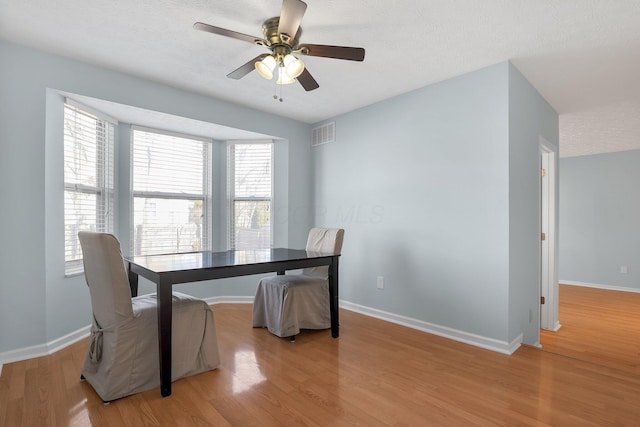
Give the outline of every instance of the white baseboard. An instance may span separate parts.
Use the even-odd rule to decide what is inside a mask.
[[[235,304],[252,304],[255,296],[221,296],[217,297],[203,298],[210,305],[220,304],[224,303]]]
[[[2,353],[0,353],[0,374],[1,376],[3,364],[45,356],[52,354],[88,336],[90,332],[90,324],[73,332],[44,344],[27,347]]]
[[[559,280],[559,284],[564,284],[574,286],[578,286],[594,288],[602,289],[607,290],[621,291],[625,292],[640,293],[640,289],[636,288],[632,288],[616,286],[612,285],[596,284],[592,283],[575,281]]]
[[[343,300],[339,302],[342,308],[362,314],[408,327],[457,341],[501,353],[511,355],[522,345],[523,335],[521,334],[511,342],[502,341],[442,326],[396,314],[348,302]]]

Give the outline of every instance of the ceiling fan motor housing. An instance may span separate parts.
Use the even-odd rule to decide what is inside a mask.
[[[302,28],[298,26],[298,31],[296,32],[295,37],[291,37],[291,35],[282,33],[283,34],[278,33],[280,17],[274,17],[265,21],[262,28],[267,47],[277,56],[284,56],[292,52],[297,48],[302,32]]]

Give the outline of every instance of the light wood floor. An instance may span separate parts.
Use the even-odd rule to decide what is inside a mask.
[[[544,350],[582,360],[619,369],[640,375],[640,293],[634,293],[599,289],[561,284],[559,288],[559,316],[562,327],[557,332],[541,331],[541,343]]]
[[[439,426],[549,425],[574,426],[638,425],[640,418],[640,376],[626,372],[524,346],[510,357],[347,311],[341,310],[341,338],[332,340],[329,331],[303,332],[294,344],[271,335],[266,330],[250,328],[251,305],[215,305],[214,309],[222,361],[220,369],[174,382],[171,397],[161,398],[157,389],[119,400],[104,406],[89,384],[79,381],[79,373],[87,342],[81,342],[50,356],[5,365],[0,380],[0,426],[86,425],[105,426],[207,426],[211,425],[256,426],[286,425]]]

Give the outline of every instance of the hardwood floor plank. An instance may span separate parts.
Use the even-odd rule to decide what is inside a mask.
[[[26,382],[25,377],[26,367],[27,363],[13,363],[5,366],[2,375],[4,376],[6,370],[8,375],[10,375],[9,384],[9,399],[15,399],[24,396],[24,391]]]
[[[500,354],[347,311],[341,310],[341,338],[332,340],[329,331],[304,331],[294,343],[271,335],[267,330],[251,328],[251,305],[220,304],[214,307],[222,365],[216,370],[174,382],[172,396],[163,399],[157,389],[117,400],[105,406],[88,383],[78,380],[87,344],[86,340],[46,357],[5,365],[0,380],[0,426],[84,426],[141,426],[259,426],[302,425],[335,426],[348,425],[389,426],[444,425],[467,426],[524,425],[599,426],[616,425],[633,426],[640,418],[640,374],[524,346],[511,356]]]
[[[27,425],[22,422],[24,415],[25,410],[24,407],[24,399],[20,398],[21,399],[15,399],[11,401],[6,404],[6,415],[3,426],[16,426]]]
[[[541,330],[541,341],[543,350],[606,366],[613,367],[640,375],[640,293],[625,292],[561,284],[559,288],[559,316],[562,327],[556,332]]]

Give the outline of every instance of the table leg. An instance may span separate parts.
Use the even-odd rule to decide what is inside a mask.
[[[328,276],[330,299],[331,333],[333,338],[339,338],[339,315],[338,286],[339,282],[338,277],[338,263],[339,257],[332,257],[332,262],[329,268],[329,274]]]
[[[130,286],[131,292],[131,296],[135,298],[138,294],[138,281],[139,277],[138,274],[131,271],[131,265],[129,262],[128,269],[128,278]]]
[[[164,397],[171,395],[171,384],[172,374],[171,370],[172,356],[172,288],[170,283],[165,283],[161,280],[157,285],[158,307],[158,334],[161,395]]]

